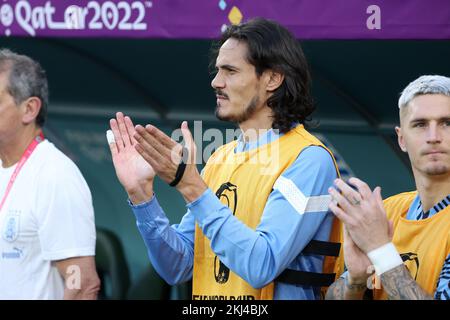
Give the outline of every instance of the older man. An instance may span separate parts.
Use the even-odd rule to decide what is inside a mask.
[[[83,177],[75,164],[43,136],[42,128],[45,122],[48,102],[48,86],[45,72],[38,63],[26,56],[4,49],[0,51],[0,168],[0,299],[96,299],[99,283],[94,262],[95,248],[95,234],[94,215],[90,191]]]

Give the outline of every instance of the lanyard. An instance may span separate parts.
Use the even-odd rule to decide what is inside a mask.
[[[12,187],[15,181],[17,176],[25,163],[27,161],[38,144],[44,140],[44,136],[42,132],[40,132],[38,136],[36,136],[33,140],[28,146],[21,158],[12,175],[7,186],[5,193],[1,201],[0,206],[0,212]]]

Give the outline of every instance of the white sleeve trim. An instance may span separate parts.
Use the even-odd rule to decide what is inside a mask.
[[[328,206],[331,200],[331,196],[329,195],[306,197],[296,185],[293,181],[287,178],[280,176],[276,181],[273,188],[279,191],[297,212],[301,214],[312,212],[323,212],[328,211]]]
[[[65,250],[62,250],[54,252],[43,252],[42,255],[43,259],[49,261],[62,260],[70,258],[89,256],[95,256],[95,247],[88,247],[84,248],[77,248]]]

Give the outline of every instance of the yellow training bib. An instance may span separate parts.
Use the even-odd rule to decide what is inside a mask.
[[[324,147],[322,143],[304,129],[303,125],[299,125],[276,140],[246,152],[235,153],[236,140],[223,146],[214,153],[208,161],[203,172],[203,176],[208,186],[231,211],[237,218],[253,230],[259,223],[268,198],[278,177],[293,163],[304,148],[314,145]],[[272,299],[274,288],[273,282],[263,288],[255,289],[224,265],[211,249],[210,242],[196,224],[194,253],[193,288],[193,299],[222,299],[226,300],[233,299],[245,300],[254,299]],[[340,239],[339,231],[334,233],[336,239]],[[330,268],[335,266],[329,263]]]
[[[413,279],[430,295],[434,295],[441,270],[446,258],[450,253],[450,206],[448,206],[434,215],[428,218],[420,220],[407,220],[406,215],[414,199],[417,195],[416,191],[398,194],[383,201],[387,213],[388,219],[393,220],[394,226],[394,236],[392,241],[400,254]],[[386,299],[387,295],[382,289],[374,290],[374,295],[375,299]]]

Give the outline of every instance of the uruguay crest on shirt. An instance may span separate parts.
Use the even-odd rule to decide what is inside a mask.
[[[19,234],[20,224],[20,215],[18,211],[14,210],[11,210],[5,218],[4,229],[2,233],[3,235],[3,239],[8,242],[14,242],[17,238]]]

